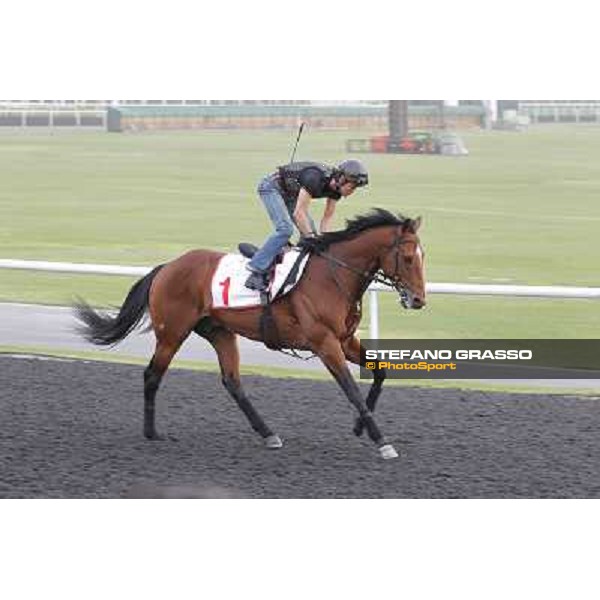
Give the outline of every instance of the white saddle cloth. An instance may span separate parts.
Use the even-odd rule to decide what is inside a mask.
[[[250,260],[238,254],[226,254],[220,260],[212,280],[211,288],[213,308],[241,308],[261,305],[261,298],[259,292],[245,287],[245,283],[250,274],[246,267]],[[286,253],[282,262],[275,267],[275,275],[270,284],[268,291],[270,300],[281,291],[281,296],[289,293],[300,279],[308,259],[308,255],[303,259],[295,282],[282,291],[281,289],[289,273],[299,256],[299,250],[293,249]]]

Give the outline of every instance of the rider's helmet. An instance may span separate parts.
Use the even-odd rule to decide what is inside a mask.
[[[342,175],[348,180],[354,183],[358,187],[362,187],[368,185],[369,179],[367,170],[365,166],[361,161],[354,159],[347,159],[340,163],[337,168],[338,173]]]

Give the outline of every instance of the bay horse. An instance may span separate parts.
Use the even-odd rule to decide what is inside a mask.
[[[384,437],[372,416],[385,379],[385,370],[373,370],[373,381],[365,402],[346,361],[364,366],[366,352],[355,334],[361,318],[362,296],[374,279],[395,288],[404,308],[419,309],[425,306],[424,258],[417,232],[421,221],[406,218],[383,209],[373,209],[370,213],[348,221],[344,230],[325,233],[310,240],[310,257],[298,284],[286,295],[274,300],[271,305],[272,325],[281,348],[312,351],[326,366],[358,413],[353,432],[360,436],[365,428],[384,459],[398,457],[395,449]],[[240,382],[238,335],[267,344],[265,328],[261,323],[262,305],[241,310],[213,308],[211,294],[211,280],[223,253],[200,249],[193,250],[166,264],[158,266],[132,286],[118,314],[97,312],[82,300],[74,307],[80,323],[80,333],[90,342],[100,345],[113,345],[122,340],[138,326],[148,310],[156,339],[155,351],[144,373],[144,436],[151,440],[162,439],[155,428],[155,398],[161,381],[177,351],[193,330],[213,346],[218,357],[223,384],[268,448],[282,447],[281,439],[266,424],[250,402]]]

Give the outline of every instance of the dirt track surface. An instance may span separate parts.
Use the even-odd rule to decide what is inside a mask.
[[[399,460],[382,461],[372,443],[351,433],[354,413],[334,383],[303,380],[278,380],[254,376],[244,378],[246,390],[269,425],[285,440],[283,450],[266,450],[222,386],[216,374],[177,370],[169,371],[157,399],[157,424],[161,432],[178,439],[151,443],[142,437],[142,367],[102,363],[49,361],[0,355],[0,498],[240,497],[247,498],[484,498],[600,497],[600,403],[592,399],[558,396],[527,395],[439,390],[384,388],[376,417],[383,431],[401,453]]]

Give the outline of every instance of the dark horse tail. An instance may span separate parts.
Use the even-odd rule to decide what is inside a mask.
[[[136,282],[130,290],[117,315],[114,316],[107,312],[97,312],[81,299],[74,306],[74,311],[80,323],[77,330],[85,339],[94,344],[107,346],[116,344],[121,341],[137,327],[144,316],[149,303],[149,293],[152,282],[159,271],[165,265],[159,265],[148,274]]]

